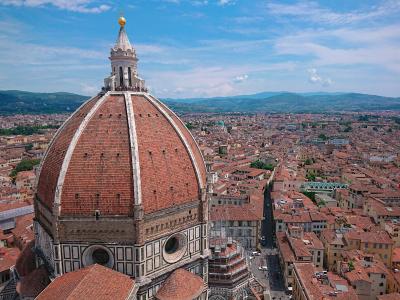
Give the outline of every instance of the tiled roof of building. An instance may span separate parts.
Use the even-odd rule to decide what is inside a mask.
[[[0,249],[0,272],[2,272],[10,269],[10,267],[14,266],[18,257],[21,251],[17,248],[9,248],[3,247],[1,248]]]
[[[228,238],[219,238],[214,237],[210,238],[209,243],[211,249],[218,249],[218,252],[212,252],[215,254],[219,257],[224,257],[229,256],[234,253],[237,253],[238,249],[237,243],[227,239]]]
[[[398,247],[397,247],[393,249],[393,253],[392,260],[393,263],[400,263],[400,248]]]
[[[327,282],[323,282],[314,276],[317,270],[312,263],[295,263],[294,266],[300,280],[305,292],[309,299],[320,300],[328,300],[332,299],[345,300],[354,300],[358,298],[351,286],[347,286],[347,291],[335,291],[329,281],[329,277],[336,279],[328,274],[327,278]]]
[[[355,225],[357,228],[365,230],[371,228],[374,224],[372,221],[370,217],[363,216],[357,215],[346,215],[345,218],[348,224]]]
[[[377,298],[379,300],[399,300],[400,298],[400,293],[389,293],[391,294],[378,295]]]
[[[390,272],[381,260],[375,259],[373,255],[364,253],[363,251],[357,250],[353,250],[347,251],[343,254],[345,260],[342,269],[345,278],[352,284],[357,281],[362,281],[371,282],[370,275],[372,273],[389,275]],[[353,263],[353,270],[348,272],[348,266],[346,265],[349,260]]]
[[[283,258],[285,261],[286,262],[293,262],[295,261],[295,257],[293,252],[291,248],[290,247],[288,240],[286,236],[286,233],[282,232],[277,232],[276,234],[278,246]]]
[[[133,293],[135,282],[128,276],[100,265],[96,264],[73,272],[67,273],[57,278],[45,289],[40,293],[36,299],[40,300],[55,299],[63,300],[64,299],[72,300],[76,299],[95,300],[106,300],[110,299],[121,300],[125,300]]]
[[[298,209],[297,210],[289,211],[284,211],[274,210],[274,219],[277,220],[281,220],[286,223],[311,223],[312,219],[311,221],[310,212]]]
[[[370,283],[371,281],[368,275],[365,271],[357,270],[353,270],[355,271],[346,272],[344,275],[347,280],[352,284],[353,284],[358,281],[365,281]]]
[[[331,244],[340,245],[344,245],[345,243],[344,239],[343,238],[343,234],[339,233],[338,234],[335,230],[329,229],[324,229],[321,233],[321,239],[325,240],[327,243]]]
[[[124,95],[107,95],[91,99],[73,114],[59,130],[52,141],[44,158],[38,182],[37,194],[41,202],[51,210],[55,200],[59,197],[61,215],[93,215],[95,210],[99,210],[102,215],[132,215],[135,201],[141,201],[145,213],[153,212],[181,204],[199,200],[200,190],[205,187],[206,173],[202,155],[194,139],[182,122],[173,112],[156,99],[149,95]],[[54,192],[59,190],[59,196]]]
[[[184,269],[181,268],[174,271],[166,280],[156,294],[156,298],[159,300],[191,300],[197,298],[205,289],[204,282],[202,278]]]
[[[210,208],[210,221],[229,220],[239,220],[237,221],[244,220],[250,221],[252,220],[257,221],[255,220],[260,220],[260,216],[250,207],[247,205],[238,206],[240,205],[226,205],[222,206],[217,206]]]
[[[361,242],[368,243],[392,244],[394,243],[387,232],[385,231],[368,232],[352,230],[353,231],[346,232],[344,235],[346,239],[360,240]]]

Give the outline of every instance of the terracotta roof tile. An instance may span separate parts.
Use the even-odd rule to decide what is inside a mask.
[[[61,192],[61,215],[93,215],[95,210],[99,210],[101,215],[132,215],[135,196],[133,166],[131,144],[137,143],[139,155],[141,194],[144,212],[151,212],[198,200],[200,196],[200,186],[205,187],[206,176],[203,159],[195,141],[186,127],[167,107],[142,95],[131,95],[137,141],[131,142],[131,122],[126,109],[127,98],[122,93],[119,95],[108,95],[100,101],[97,97],[88,102],[73,115],[58,132],[49,148],[43,163],[39,179],[37,194],[49,209],[52,209],[56,187],[62,164],[66,162],[65,176]],[[69,147],[74,135],[77,139],[75,147]],[[71,159],[65,162],[67,150],[71,150]],[[87,122],[81,132],[76,132],[83,121]],[[90,112],[91,117],[86,119]]]
[[[190,300],[194,299],[200,295],[205,289],[204,282],[202,278],[184,269],[181,268],[174,271],[166,280],[156,294],[156,298],[159,300]]]
[[[382,295],[377,296],[377,299],[380,300],[399,300],[400,298],[400,293],[392,293],[388,294]]]
[[[52,209],[55,193],[55,189],[61,168],[66,152],[74,134],[83,120],[85,116],[90,110],[99,98],[95,96],[95,98],[85,103],[81,109],[75,112],[69,120],[61,127],[50,145],[48,153],[43,162],[38,182],[37,193],[38,196],[48,208]]]
[[[0,249],[0,272],[2,272],[10,269],[10,267],[14,266],[18,257],[21,251],[17,248],[9,248],[3,247],[1,248]]]
[[[73,272],[67,273],[60,277],[57,277],[47,288],[42,291],[36,299],[40,300],[55,299],[64,300],[62,299],[75,300],[81,299],[90,300],[104,300],[113,299],[117,300],[127,299],[132,292],[135,284],[133,280],[128,276],[115,271],[100,265],[96,264]]]

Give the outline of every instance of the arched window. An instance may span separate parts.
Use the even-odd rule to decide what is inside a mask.
[[[124,84],[123,83],[123,70],[121,66],[119,68],[119,73],[120,85],[122,88]]]
[[[128,73],[129,85],[131,88],[132,84],[131,69],[131,68],[132,67],[128,67]]]

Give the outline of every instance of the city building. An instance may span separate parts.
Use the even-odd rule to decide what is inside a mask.
[[[387,284],[388,270],[384,264],[379,260],[374,259],[373,255],[363,253],[362,251],[356,251],[348,251],[343,254],[343,259],[338,264],[338,273],[347,280],[349,284],[353,287],[360,300],[372,300],[377,299],[377,296],[382,295],[386,293]]]
[[[347,246],[346,250],[360,250],[367,254],[376,255],[387,267],[391,267],[392,263],[393,247],[393,242],[389,235],[386,231],[367,232],[356,230],[352,230],[345,233],[344,236]]]
[[[337,268],[337,263],[341,258],[343,253],[347,248],[346,240],[344,239],[343,232],[339,230],[329,229],[325,229],[327,230],[322,231],[320,238],[324,246],[324,266],[329,270],[334,272]]]
[[[251,293],[249,284],[250,280],[250,274],[247,266],[245,250],[240,244],[230,238],[218,237],[210,237],[210,246],[211,254],[209,258],[209,285],[210,291],[209,300],[226,299],[239,300],[246,299]]]
[[[261,227],[260,212],[262,215],[262,211],[257,211],[249,205],[244,206],[236,205],[222,205],[220,206],[212,207],[210,213],[210,224],[214,231],[224,231],[227,237],[229,237],[239,242],[244,247],[248,249],[255,249],[259,246]]]
[[[352,286],[348,284],[345,280],[330,272],[324,272],[318,271],[312,263],[294,263],[294,276],[293,299],[298,300],[321,299],[331,300],[335,299],[342,300],[355,300],[359,299]]]
[[[292,288],[294,279],[293,268],[295,262],[310,262],[320,271],[322,271],[324,255],[324,248],[322,243],[318,238],[314,232],[304,232],[302,227],[290,226],[287,232],[283,233],[277,233],[277,246],[282,270],[286,288]]]

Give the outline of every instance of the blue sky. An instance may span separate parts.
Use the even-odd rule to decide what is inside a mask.
[[[152,92],[158,97],[201,97],[245,94],[266,91],[289,91],[296,92],[325,91],[329,92],[350,91],[400,97],[400,0],[371,1],[367,0],[300,1],[234,0],[133,0],[128,1],[88,0],[0,0],[0,89],[19,89],[33,91],[65,91],[91,95],[97,92],[110,71],[108,57],[110,48],[116,39],[119,26],[117,20],[122,11],[127,19],[126,28],[131,41],[137,49],[139,60],[139,73],[146,81]]]

